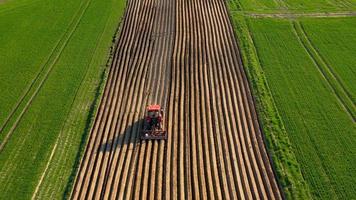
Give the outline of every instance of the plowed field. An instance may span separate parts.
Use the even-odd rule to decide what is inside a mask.
[[[72,199],[138,199],[169,199],[173,198],[186,199],[198,198],[205,199],[281,199],[281,193],[277,184],[263,141],[248,83],[241,62],[237,45],[225,5],[223,0],[194,0],[190,1],[178,0],[129,0],[114,58],[101,102],[79,170],[72,193]],[[139,137],[146,104],[162,104],[165,110],[165,126],[168,132],[168,139],[164,141],[139,141]]]

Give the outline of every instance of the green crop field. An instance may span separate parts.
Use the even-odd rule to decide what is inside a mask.
[[[305,19],[301,21],[307,35],[311,41],[311,43],[315,45],[325,61],[331,68],[337,78],[345,88],[345,89],[352,97],[354,103],[356,99],[356,87],[355,83],[356,71],[356,61],[355,57],[356,53],[356,27],[356,17],[349,17],[351,18],[331,19]]]
[[[356,128],[355,124],[356,64],[356,19],[353,14],[343,14],[336,16],[333,12],[355,13],[355,1],[306,1],[302,0],[284,1],[242,1],[229,1],[230,10],[246,69],[255,94],[259,113],[267,139],[267,145],[273,159],[279,179],[287,198],[292,199],[353,199],[356,195],[355,187],[356,183]],[[289,15],[273,15],[269,13],[292,13]],[[250,12],[257,12],[258,16],[253,16]],[[295,13],[310,13],[307,15],[299,15]]]
[[[105,70],[115,32],[125,8],[125,1],[121,0],[102,1],[98,0],[75,0],[71,1],[59,0],[9,0],[0,3],[0,89],[2,96],[0,103],[0,199],[28,199],[32,198],[51,199],[58,199],[68,195],[79,156],[79,150],[83,145],[93,114],[105,77]]]
[[[251,22],[251,28],[257,51],[264,71],[275,101],[282,117],[290,139],[295,148],[295,153],[302,169],[303,174],[311,189],[314,194],[322,198],[332,197],[336,198],[345,196],[350,198],[354,195],[353,187],[356,183],[353,174],[355,169],[353,165],[356,161],[354,155],[356,138],[353,119],[347,113],[340,102],[303,47],[299,42],[293,31],[291,23],[286,21],[260,20]]]
[[[326,12],[348,10],[356,8],[356,0],[327,0],[329,1],[321,0],[264,0],[239,0],[240,10],[249,11],[272,12],[310,12],[315,11]]]

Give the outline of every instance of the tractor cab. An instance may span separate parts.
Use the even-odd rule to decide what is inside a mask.
[[[148,140],[153,139],[166,139],[167,137],[166,131],[164,131],[163,122],[163,111],[160,106],[161,105],[148,105],[146,109],[146,115],[144,120],[143,131],[142,129],[141,139]]]

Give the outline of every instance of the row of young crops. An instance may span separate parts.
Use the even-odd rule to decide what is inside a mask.
[[[99,86],[103,81],[105,67],[109,54],[113,36],[125,7],[125,1],[114,0],[110,1],[85,0],[63,1],[44,0],[30,1],[25,0],[16,1],[5,1],[0,6],[0,83],[0,90],[2,94],[0,100],[0,199],[28,199],[32,197],[47,199],[56,199],[61,198],[66,194],[75,170],[74,165],[79,156],[79,148],[85,137],[95,105],[94,99],[98,96]]]
[[[238,10],[249,4],[234,1],[230,3],[236,30],[249,76],[257,98],[258,108],[265,132],[267,135],[268,145],[278,171],[279,177],[288,197],[312,196],[312,198],[329,199],[349,199],[355,196],[354,186],[356,182],[354,176],[356,168],[355,163],[356,142],[355,125],[355,59],[356,47],[353,45],[356,39],[356,17],[334,18],[300,18],[294,19],[253,18],[240,15],[244,11]],[[345,8],[351,10],[355,7],[355,2],[347,1],[351,4]],[[307,6],[304,11],[313,10],[313,6]],[[279,10],[274,10],[270,12],[282,12]]]

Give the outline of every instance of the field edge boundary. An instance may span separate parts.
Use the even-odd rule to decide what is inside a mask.
[[[272,161],[272,166],[277,176],[277,180],[286,198],[291,199],[299,198],[306,199],[311,199],[311,192],[301,172],[299,163],[297,161],[282,119],[280,116],[269,87],[258,57],[256,48],[245,16],[231,12],[234,1],[233,3],[231,0],[227,2],[228,8],[235,34],[241,54],[242,61],[250,84],[252,88],[252,92],[255,102],[257,112],[260,123],[263,136],[268,154]],[[285,161],[288,160],[292,163],[293,168]]]
[[[126,15],[127,5],[125,5],[125,10],[122,15],[119,19],[117,27],[113,34],[112,42],[109,53],[107,56],[107,61],[105,65],[106,66],[103,71],[96,89],[95,90],[95,94],[93,102],[90,106],[89,112],[87,120],[86,125],[77,154],[75,163],[73,165],[73,169],[71,175],[71,177],[66,185],[65,190],[63,194],[63,199],[70,199],[72,196],[74,188],[74,185],[77,179],[80,167],[83,160],[86,149],[88,145],[87,144],[89,141],[91,130],[95,121],[95,117],[97,113],[100,106],[102,100],[102,96],[107,83],[107,79],[109,74],[110,68],[112,65],[114,54],[117,47],[118,40],[121,33],[121,30],[123,19]]]

